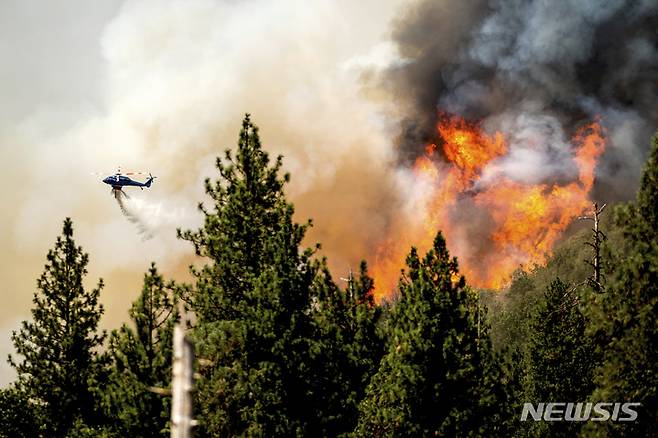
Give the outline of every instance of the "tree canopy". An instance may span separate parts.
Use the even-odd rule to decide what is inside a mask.
[[[199,204],[204,223],[196,230],[178,231],[179,238],[190,242],[199,258],[190,284],[168,282],[152,263],[128,315],[130,320],[108,336],[97,327],[104,309],[98,302],[104,282],[91,289],[85,286],[89,256],[74,242],[72,220],[66,219],[36,286],[31,317],[11,336],[16,352],[8,359],[19,375],[16,382],[0,391],[0,437],[155,437],[169,434],[173,326],[186,316],[185,328],[196,345],[195,417],[199,421],[195,436],[598,436],[654,436],[658,427],[658,210],[658,136],[655,140],[635,201],[607,209],[600,224],[607,238],[601,252],[603,273],[600,283],[592,288],[588,229],[576,232],[557,247],[545,265],[516,273],[506,291],[483,291],[470,288],[439,229],[431,248],[423,255],[411,248],[392,300],[376,304],[366,262],[336,282],[317,246],[307,247],[305,239],[310,222],[298,223],[285,189],[290,177],[282,172],[282,156],[272,160],[261,144],[260,133],[248,114],[244,119],[236,147],[217,159],[218,176],[204,182],[209,202]],[[637,422],[520,422],[523,403],[639,403]]]
[[[20,330],[13,333],[12,338],[17,354],[9,358],[10,364],[16,369],[18,376],[16,387],[27,399],[29,404],[35,407],[34,412],[39,414],[38,420],[41,424],[40,433],[46,436],[65,436],[77,420],[92,425],[101,423],[101,417],[94,391],[95,383],[103,370],[103,364],[98,355],[98,350],[105,338],[105,332],[98,332],[98,324],[104,308],[97,302],[103,285],[102,279],[96,288],[89,290],[84,287],[83,280],[87,273],[88,255],[74,242],[72,221],[67,218],[64,222],[62,235],[57,238],[54,249],[49,251],[44,271],[37,283],[37,290],[34,295],[31,321],[24,321]]]

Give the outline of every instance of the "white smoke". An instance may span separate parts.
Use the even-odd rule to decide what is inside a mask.
[[[315,219],[308,243],[322,242],[324,254],[344,272],[357,263],[380,236],[396,194],[389,173],[394,154],[386,121],[362,88],[365,67],[386,65],[394,55],[386,43],[389,23],[402,1],[304,1],[134,0],[94,3],[72,0],[68,5],[9,0],[0,4],[0,37],[12,44],[0,44],[3,66],[0,72],[0,158],[4,165],[0,177],[2,204],[11,206],[0,219],[4,258],[0,271],[13,298],[0,312],[0,321],[18,314],[28,316],[35,281],[65,217],[73,217],[76,241],[90,254],[89,283],[102,276],[108,284],[101,297],[107,308],[103,324],[115,328],[125,318],[129,304],[139,291],[142,274],[153,259],[165,275],[184,279],[194,251],[188,243],[176,239],[176,228],[194,229],[204,221],[196,203],[204,200],[203,179],[217,176],[213,159],[235,145],[244,113],[249,112],[261,131],[264,147],[273,154],[285,154],[284,165],[293,176],[288,192],[295,204],[299,220]],[[129,220],[108,194],[108,187],[88,172],[114,169],[119,162],[127,169],[149,170],[159,178],[150,190],[126,190],[131,199],[120,199]]]
[[[491,185],[501,178],[528,184],[538,184],[563,180],[568,181],[576,179],[578,175],[578,170],[572,160],[570,140],[566,136],[561,123],[555,116],[541,112],[527,104],[524,109],[516,113],[510,111],[489,117],[484,128],[494,132],[498,130],[507,134],[506,138],[509,152],[498,159],[494,160],[485,168],[477,187]]]

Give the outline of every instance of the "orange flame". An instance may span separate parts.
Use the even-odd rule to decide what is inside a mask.
[[[417,179],[431,182],[422,208],[414,210],[415,219],[398,218],[399,223],[393,224],[391,236],[387,237],[377,249],[372,270],[376,288],[375,295],[377,301],[390,294],[394,288],[406,255],[412,243],[422,251],[430,248],[435,232],[442,230],[453,253],[459,258],[462,271],[471,285],[484,288],[500,288],[508,282],[514,270],[544,263],[547,254],[571,222],[590,205],[588,195],[593,185],[596,164],[605,147],[602,129],[597,121],[579,130],[572,140],[574,151],[573,160],[578,170],[578,179],[565,185],[553,184],[526,184],[503,178],[473,193],[474,184],[480,181],[483,171],[492,160],[505,155],[508,151],[508,145],[502,133],[488,135],[477,125],[456,117],[440,120],[437,129],[443,141],[443,152],[448,161],[447,171],[434,159],[435,145],[429,145],[413,166],[413,173]],[[471,244],[462,244],[469,233],[469,220],[454,218],[459,203],[465,200],[468,207],[487,213],[487,234],[481,238],[487,250],[481,252]]]

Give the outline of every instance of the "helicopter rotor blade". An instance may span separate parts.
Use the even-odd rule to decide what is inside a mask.
[[[124,175],[126,176],[131,175],[150,175],[150,172],[142,171],[134,171],[126,172],[122,173],[121,168],[121,166],[118,166],[117,170],[114,172],[90,172],[91,175],[100,176],[104,175],[107,176],[114,176],[116,177]]]

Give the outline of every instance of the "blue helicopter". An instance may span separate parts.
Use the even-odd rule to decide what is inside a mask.
[[[112,187],[112,194],[116,191],[124,193],[122,189],[127,186],[131,186],[138,187],[142,189],[146,188],[150,188],[152,183],[156,177],[148,173],[149,176],[145,182],[140,182],[132,179],[129,175],[136,175],[147,174],[144,172],[131,172],[121,173],[121,167],[119,167],[114,175],[107,176],[102,181]]]

